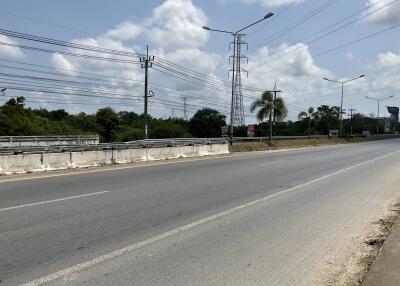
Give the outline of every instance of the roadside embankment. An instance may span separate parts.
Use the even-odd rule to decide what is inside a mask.
[[[150,161],[194,157],[213,155],[225,154],[229,153],[228,144],[210,144],[208,145],[200,145],[172,147],[146,148],[115,150],[103,150],[89,151],[71,152],[49,153],[28,154],[8,155],[0,155],[0,174],[4,175],[22,173],[47,171],[101,166]]]
[[[235,143],[229,147],[230,152],[242,152],[261,151],[282,149],[315,146],[331,145],[342,144],[357,143],[361,142],[381,140],[399,138],[399,135],[389,135],[385,136],[374,136],[367,138],[362,137],[344,138],[319,138],[291,139],[267,141],[257,142],[253,142]]]
[[[391,215],[388,219],[380,221],[382,232],[376,237],[367,241],[368,245],[375,248],[370,263],[373,263],[366,276],[361,286],[372,286],[376,285],[395,286],[400,285],[400,222],[399,218],[400,212],[400,203],[397,203],[394,207]],[[376,256],[377,254],[376,260],[373,262]]]

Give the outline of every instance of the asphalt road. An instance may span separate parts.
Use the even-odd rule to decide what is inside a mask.
[[[399,195],[400,175],[400,139],[307,149],[286,152],[246,154],[165,164],[52,177],[0,181],[0,285],[127,285],[319,285],[336,280],[357,256],[357,240]]]

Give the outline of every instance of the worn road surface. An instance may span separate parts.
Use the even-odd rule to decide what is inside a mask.
[[[0,178],[0,285],[290,285],[339,285],[355,271],[359,247],[362,237],[400,195],[400,139],[297,150],[287,152],[242,154],[210,159],[204,159],[134,168],[119,169],[62,176],[7,178]]]

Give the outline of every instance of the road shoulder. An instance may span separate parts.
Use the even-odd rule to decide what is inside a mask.
[[[391,233],[385,242],[380,252],[368,273],[361,286],[375,286],[379,285],[392,286],[396,286],[400,285],[400,221],[399,218],[393,228]]]

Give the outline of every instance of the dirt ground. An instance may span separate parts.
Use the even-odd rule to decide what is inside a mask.
[[[399,136],[389,135],[388,136],[384,136],[364,138],[360,137],[350,138],[330,138],[332,139],[325,138],[297,139],[279,140],[275,140],[271,142],[266,141],[264,142],[257,142],[235,143],[230,147],[230,152],[244,152],[259,151],[272,150],[303,147],[314,146],[330,145],[343,144],[356,143],[370,141],[389,139],[395,138],[399,138]]]

